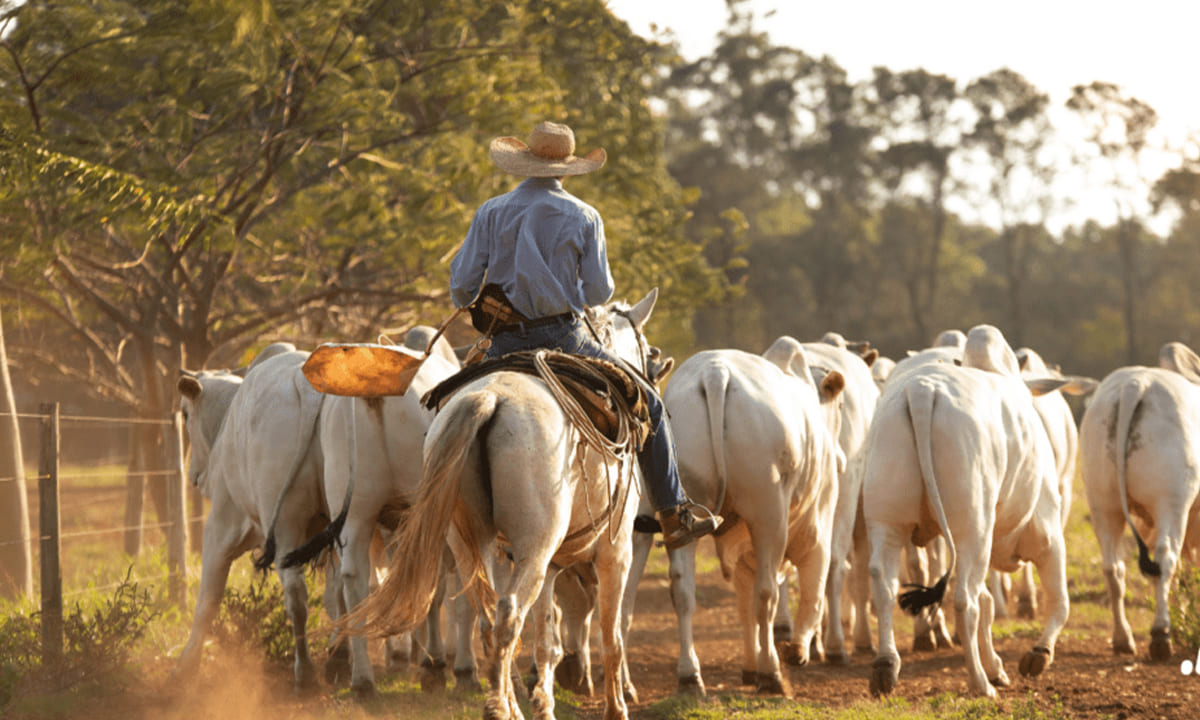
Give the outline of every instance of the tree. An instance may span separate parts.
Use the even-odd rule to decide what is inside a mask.
[[[1157,113],[1147,104],[1126,94],[1115,84],[1095,81],[1089,85],[1075,85],[1067,104],[1084,125],[1087,138],[1108,174],[1108,181],[1117,215],[1116,243],[1120,262],[1127,363],[1137,363],[1139,340],[1137,299],[1140,292],[1138,257],[1138,242],[1143,230],[1137,217],[1134,198],[1138,198],[1140,186],[1145,184],[1142,169],[1142,154],[1147,147],[1150,132],[1157,123]]]
[[[932,325],[942,271],[941,262],[947,224],[946,198],[952,180],[950,157],[960,145],[962,130],[952,110],[959,98],[956,83],[952,78],[919,69],[895,73],[883,67],[876,67],[871,84],[873,115],[879,133],[886,145],[881,154],[881,173],[891,195],[919,198],[931,217],[927,233],[907,239],[916,245],[917,259],[905,280],[911,316],[917,338],[926,343],[933,333]]]
[[[411,324],[430,311],[445,316],[447,260],[465,232],[472,207],[507,182],[486,160],[487,141],[551,118],[578,119],[581,138],[624,128],[607,142],[613,157],[643,170],[607,173],[613,192],[606,202],[626,209],[628,233],[613,244],[653,246],[636,258],[614,255],[615,274],[628,278],[678,277],[687,271],[700,280],[678,283],[677,303],[703,288],[704,265],[679,233],[684,197],[647,149],[656,136],[643,106],[646,46],[596,0],[533,2],[506,6],[479,0],[347,3],[336,0],[250,4],[225,0],[195,3],[176,0],[28,3],[7,10],[0,54],[0,112],[32,168],[2,209],[22,222],[0,244],[17,262],[0,283],[0,291],[21,298],[42,323],[24,328],[14,355],[26,369],[86,382],[93,391],[150,418],[168,417],[179,367],[238,364],[248,349],[279,336],[308,346],[322,339],[373,339],[382,324]],[[622,104],[596,115],[576,101],[618,95]],[[148,433],[141,443],[156,446],[159,433]],[[174,203],[180,213],[158,212]],[[628,80],[614,88],[610,76]]]
[[[984,161],[990,166],[985,192],[981,193],[981,205],[991,204],[995,207],[1000,226],[999,238],[1004,252],[1003,272],[1008,291],[1009,321],[1005,331],[1006,337],[1015,348],[1024,342],[1026,331],[1026,282],[1030,275],[1031,250],[1050,209],[1053,169],[1045,155],[1046,144],[1051,135],[1051,126],[1046,110],[1050,98],[1019,74],[1007,69],[1001,69],[977,79],[966,88],[964,95],[975,109],[975,122],[965,138],[967,146],[981,150]]]
[[[19,426],[9,371],[4,335],[3,318],[0,314],[0,597],[13,598],[32,595],[33,588],[29,514]]]

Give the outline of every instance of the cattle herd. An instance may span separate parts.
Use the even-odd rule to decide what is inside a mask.
[[[892,620],[898,608],[913,615],[916,648],[961,644],[969,691],[992,698],[1011,681],[992,642],[992,621],[1015,597],[1020,613],[1040,616],[1043,630],[1017,665],[1022,676],[1046,673],[1068,616],[1066,524],[1078,460],[1113,613],[1112,651],[1133,654],[1137,648],[1124,608],[1126,570],[1121,547],[1126,526],[1138,545],[1138,568],[1154,582],[1156,604],[1148,654],[1157,661],[1172,655],[1168,589],[1182,556],[1199,551],[1200,357],[1179,342],[1163,346],[1158,367],[1120,367],[1101,381],[1062,374],[1028,348],[1013,350],[997,328],[983,325],[940,335],[932,346],[895,362],[832,332],[814,343],[781,336],[761,356],[733,349],[702,351],[678,364],[663,394],[675,435],[682,484],[690,497],[725,518],[714,539],[722,574],[734,584],[743,639],[742,681],[764,692],[783,692],[781,661],[845,663],[851,651],[875,651],[869,682],[871,695],[886,696],[903,680]],[[475,404],[437,414],[421,406],[421,395],[461,369],[456,353],[441,339],[404,396],[373,398],[326,396],[312,389],[301,371],[307,353],[273,345],[244,370],[185,372],[178,383],[191,449],[189,478],[212,502],[204,533],[201,581],[192,631],[177,672],[195,671],[233,560],[257,547],[260,567],[277,567],[295,637],[294,684],[300,689],[318,683],[306,641],[307,597],[299,562],[315,557],[328,564],[325,604],[337,627],[325,675],[347,677],[358,696],[375,692],[365,636],[387,635],[389,663],[414,654],[435,679],[446,666],[440,604],[453,597],[445,625],[452,633],[456,682],[479,686],[474,646],[481,633],[489,658],[487,718],[520,717],[509,671],[496,670],[528,615],[536,633],[534,671],[543,681],[534,716],[554,717],[545,690],[558,667],[577,689],[591,692],[589,630],[594,608],[599,612],[606,681],[606,717],[627,717],[625,700],[637,696],[623,653],[636,592],[656,530],[646,499],[635,513],[615,489],[634,462],[593,449],[570,423],[535,440],[528,431],[501,432],[501,411],[545,391],[467,385]],[[704,683],[692,636],[696,544],[669,552],[671,598],[679,620],[679,690],[704,694]],[[501,467],[523,443],[547,458],[565,452],[545,481],[568,496],[553,507],[535,498],[512,510]],[[460,437],[444,522],[432,524],[430,453],[434,437]],[[523,531],[543,505],[563,519],[532,540]],[[630,364],[653,376],[671,364],[630,355]],[[426,576],[414,599],[396,585],[419,572]],[[416,327],[405,344],[424,351],[432,331]],[[609,494],[589,495],[587,476],[605,476]],[[1078,425],[1063,393],[1080,396],[1084,409]],[[1046,607],[1037,608],[1032,571],[1036,566]],[[403,603],[406,614],[380,614],[391,603]],[[367,627],[379,617],[390,618],[386,628]],[[1019,570],[1012,593],[1005,584]]]

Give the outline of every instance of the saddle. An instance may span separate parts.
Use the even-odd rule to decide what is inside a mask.
[[[468,366],[431,389],[422,397],[422,404],[428,409],[439,410],[451,396],[469,382],[495,372],[508,371],[540,376],[535,360],[539,353],[556,378],[585,412],[597,430],[612,442],[618,440],[621,413],[626,413],[634,432],[636,446],[640,449],[651,431],[649,412],[644,389],[626,370],[607,360],[549,350],[531,350],[515,352]]]

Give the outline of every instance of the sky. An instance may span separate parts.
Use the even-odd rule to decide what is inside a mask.
[[[827,55],[848,71],[851,81],[868,78],[873,67],[880,64],[894,71],[921,68],[955,78],[962,84],[1001,67],[1011,68],[1050,95],[1052,104],[1061,107],[1074,85],[1100,80],[1116,84],[1157,111],[1162,141],[1179,149],[1190,135],[1200,138],[1200,0],[1088,0],[1007,0],[1003,3],[951,0],[749,0],[759,29],[766,29],[774,42],[817,56]],[[639,35],[654,37],[650,24],[673,32],[684,57],[692,60],[709,52],[727,19],[725,0],[608,0],[608,7]]]

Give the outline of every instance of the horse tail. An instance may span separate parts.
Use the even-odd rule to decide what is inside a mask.
[[[934,389],[926,385],[918,383],[910,386],[906,391],[909,414],[926,494],[932,510],[947,544],[949,556],[946,571],[934,586],[906,585],[910,589],[899,597],[899,605],[911,615],[916,615],[924,608],[941,601],[944,596],[950,574],[954,571],[956,563],[956,549],[934,474],[934,466],[932,454],[933,414],[936,393]]]
[[[489,392],[478,392],[454,398],[443,410],[444,423],[429,435],[425,449],[422,481],[413,505],[398,529],[392,543],[392,558],[386,579],[355,609],[337,622],[336,626],[349,634],[378,638],[411,630],[423,622],[427,616],[442,576],[441,558],[451,523],[462,533],[468,532],[467,511],[461,500],[460,477],[472,448],[476,446],[479,434],[495,414],[498,396]],[[464,543],[472,554],[470,578],[464,578],[464,591],[471,588],[482,578],[484,587],[494,593],[487,581],[482,557],[472,537],[464,537]]]
[[[1139,560],[1139,568],[1143,575],[1150,577],[1157,577],[1162,573],[1159,564],[1153,560],[1146,544],[1132,521],[1128,502],[1127,479],[1127,458],[1129,450],[1128,445],[1136,410],[1140,404],[1146,388],[1141,378],[1136,377],[1124,385],[1118,398],[1115,455],[1118,491],[1125,520],[1132,532],[1138,546]]]
[[[729,368],[722,366],[714,366],[707,369],[703,377],[702,386],[706,398],[709,420],[710,443],[712,448],[714,465],[717,472],[718,494],[717,502],[712,509],[719,514],[724,501],[728,483],[728,463],[725,451],[726,446],[724,434],[725,420],[725,404],[730,378]]]

